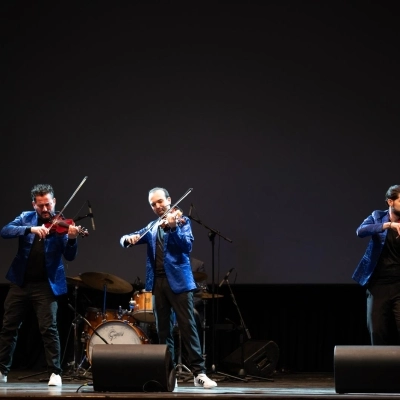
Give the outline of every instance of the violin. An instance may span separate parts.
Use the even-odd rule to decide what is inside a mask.
[[[186,222],[184,218],[182,218],[183,213],[181,209],[177,207],[172,207],[167,214],[172,213],[170,214],[174,214],[175,218],[176,218],[177,224],[185,224]],[[164,218],[159,221],[159,226],[163,229],[168,228],[169,226],[168,222],[165,214]]]
[[[54,233],[56,233],[62,235],[67,234],[70,225],[75,226],[75,223],[73,219],[68,219],[63,216],[64,215],[56,214],[50,221],[45,223],[44,226],[49,229],[49,234]],[[87,229],[83,227],[82,226],[79,231],[80,236],[84,237],[89,235],[89,233]]]

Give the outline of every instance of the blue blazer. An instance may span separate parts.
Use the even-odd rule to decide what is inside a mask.
[[[7,273],[6,278],[11,282],[19,286],[23,284],[28,259],[35,236],[36,235],[32,233],[25,235],[26,227],[38,226],[38,216],[35,210],[22,213],[11,222],[2,228],[0,233],[2,238],[8,239],[15,238],[19,238],[19,244],[17,253]],[[47,272],[49,282],[54,294],[59,295],[65,294],[67,291],[66,279],[62,256],[68,261],[73,261],[77,253],[77,239],[72,245],[68,244],[68,234],[62,235],[55,233],[50,235],[44,240],[45,252],[45,265]]]
[[[194,280],[190,262],[190,254],[194,238],[192,234],[191,225],[189,218],[182,216],[184,221],[177,225],[174,231],[170,230],[165,232],[164,241],[164,267],[169,284],[174,293],[180,293],[196,289],[196,285]],[[153,291],[156,251],[157,235],[158,225],[157,223],[134,245],[147,244],[146,276],[145,291]],[[144,228],[140,230],[121,237],[120,241],[121,247],[126,247],[125,237],[137,234],[141,235],[156,221],[153,221]]]
[[[368,216],[358,228],[356,232],[357,236],[361,238],[369,236],[371,237],[364,255],[355,270],[352,277],[356,282],[363,286],[365,286],[369,281],[376,267],[383,248],[384,246],[387,234],[387,229],[383,230],[383,224],[389,221],[389,211],[376,210],[369,216]]]

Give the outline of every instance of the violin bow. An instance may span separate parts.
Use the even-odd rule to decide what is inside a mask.
[[[193,188],[189,188],[186,192],[177,202],[170,206],[170,207],[167,211],[151,224],[149,228],[145,230],[139,238],[138,241],[143,237],[158,223],[185,198],[193,191]],[[130,244],[126,247],[130,247],[133,245],[131,244]]]
[[[58,215],[58,216],[55,217],[52,223],[49,228],[49,230],[53,227],[60,217],[68,205],[85,182],[87,180],[88,176],[85,176],[82,181],[78,186],[74,192],[66,203],[61,210]]]

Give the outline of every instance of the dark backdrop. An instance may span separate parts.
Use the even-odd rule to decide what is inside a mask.
[[[236,2],[213,2],[211,6],[187,5],[179,7],[172,2],[110,1],[58,2],[4,1],[0,4],[2,61],[1,66],[1,165],[0,225],[6,224],[22,211],[31,209],[30,189],[34,183],[47,182],[54,186],[59,210],[63,206],[86,175],[88,179],[65,210],[67,219],[88,213],[86,201],[90,199],[97,228],[93,232],[88,218],[81,222],[90,229],[90,237],[81,240],[78,258],[66,266],[69,277],[88,271],[108,272],[132,282],[138,277],[144,279],[145,248],[120,249],[119,236],[143,227],[153,216],[147,198],[148,189],[158,185],[168,188],[174,202],[190,188],[195,190],[179,204],[187,213],[192,202],[194,216],[223,235],[215,238],[215,281],[219,282],[228,269],[236,268],[231,280],[243,284],[348,284],[367,243],[355,237],[355,229],[373,209],[385,209],[384,194],[390,185],[399,183],[397,150],[399,121],[398,26],[394,11],[386,3],[341,1],[329,2],[310,1]],[[193,255],[206,262],[210,283],[212,258],[209,229],[193,221],[195,241]],[[17,241],[0,240],[2,280],[15,253]]]

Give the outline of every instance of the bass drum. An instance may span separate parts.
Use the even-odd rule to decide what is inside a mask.
[[[110,344],[108,345],[117,344],[149,344],[150,342],[146,335],[140,327],[130,324],[125,321],[115,320],[107,321],[99,325],[91,336],[87,344],[86,355],[90,364],[91,364],[93,346],[96,344]],[[97,335],[100,335],[108,343],[106,343]]]

